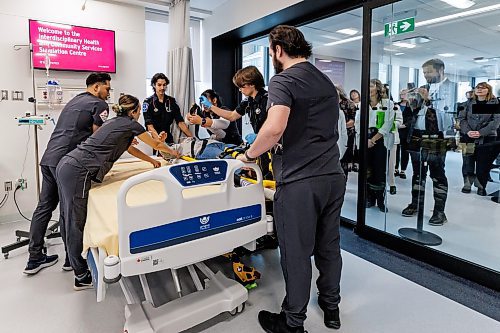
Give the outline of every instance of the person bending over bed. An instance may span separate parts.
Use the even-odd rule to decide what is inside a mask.
[[[59,192],[61,212],[64,222],[61,226],[61,234],[67,248],[69,260],[75,274],[74,289],[79,290],[92,288],[92,278],[86,262],[81,255],[83,248],[83,234],[87,213],[88,194],[91,186],[91,181],[101,182],[116,160],[126,151],[132,155],[150,163],[156,168],[161,166],[160,162],[147,155],[131,145],[135,137],[157,150],[178,157],[178,153],[164,144],[165,132],[157,136],[154,132],[151,137],[138,121],[141,114],[140,102],[136,97],[129,95],[120,96],[119,104],[112,106],[117,116],[105,122],[101,128],[61,159],[56,168],[57,182]]]

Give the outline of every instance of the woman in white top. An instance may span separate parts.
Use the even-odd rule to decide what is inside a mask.
[[[386,90],[380,80],[373,78],[370,82],[370,105],[368,117],[369,124],[367,145],[368,149],[367,155],[367,207],[373,207],[376,203],[381,212],[387,212],[384,200],[385,200],[386,178],[387,150],[392,148],[394,144],[394,120],[395,116],[394,103],[387,98]],[[357,112],[355,120],[355,127],[359,130],[356,139],[359,146],[360,112]]]

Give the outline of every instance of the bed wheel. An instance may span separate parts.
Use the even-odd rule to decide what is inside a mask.
[[[8,259],[9,255],[9,253],[4,253],[4,258],[7,259]]]
[[[233,316],[235,316],[239,313],[243,312],[245,308],[245,303],[240,304],[238,307],[237,307],[231,311],[229,313]]]

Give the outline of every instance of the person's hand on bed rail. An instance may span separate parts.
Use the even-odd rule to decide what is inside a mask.
[[[158,168],[161,167],[161,162],[157,160],[153,160],[152,162],[151,160],[151,164],[152,164],[154,168]]]
[[[138,138],[133,138],[131,145],[134,146],[138,145],[139,143],[140,142],[136,139]]]

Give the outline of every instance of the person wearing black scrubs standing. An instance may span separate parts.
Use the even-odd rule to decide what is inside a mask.
[[[188,137],[192,137],[192,134],[185,123],[178,104],[173,97],[166,95],[165,91],[170,82],[164,73],[156,73],[151,80],[151,85],[154,91],[154,94],[144,100],[142,108],[146,128],[149,131],[157,134],[164,131],[167,135],[166,142],[170,144],[174,142],[171,132],[171,126],[174,120],[177,124],[182,132]]]
[[[193,124],[205,128],[210,135],[212,139],[228,144],[240,145],[243,141],[237,127],[236,122],[232,121],[231,122],[226,119],[220,117],[206,108],[198,114],[190,115],[187,116],[188,121]],[[214,105],[221,109],[228,110],[227,108],[223,106],[220,96],[212,89],[208,89],[201,94],[205,97]]]
[[[311,46],[298,29],[288,26],[278,26],[271,31],[269,37],[270,45],[269,50],[276,72],[269,84],[268,116],[255,141],[245,154],[237,158],[248,163],[271,148],[273,155],[273,168],[277,186],[274,202],[274,218],[278,236],[282,267],[286,289],[286,295],[279,314],[261,310],[257,318],[265,332],[304,332],[304,323],[310,295],[310,287],[312,275],[311,256],[314,255],[315,264],[320,273],[317,281],[318,293],[318,303],[324,314],[324,323],[328,328],[340,328],[339,308],[340,296],[340,280],[342,263],[339,240],[340,213],[343,202],[346,180],[339,160],[340,156],[337,141],[339,136],[337,126],[339,115],[339,98],[333,82],[306,59],[312,54]]]
[[[61,159],[56,168],[56,176],[62,210],[64,217],[64,226],[61,230],[66,244],[69,260],[75,274],[74,289],[79,290],[87,289],[92,287],[92,278],[86,262],[81,255],[83,248],[83,233],[87,215],[88,196],[92,181],[101,182],[116,160],[126,151],[132,155],[152,164],[156,168],[162,164],[131,145],[135,136],[153,148],[174,156],[178,158],[178,153],[164,144],[165,134],[161,132],[159,136],[148,134],[143,126],[137,122],[141,114],[140,102],[135,96],[124,95],[119,98],[119,104],[112,106],[117,116],[105,122],[101,128]]]
[[[62,111],[40,162],[42,177],[42,187],[38,204],[33,214],[30,227],[29,260],[23,272],[29,275],[34,275],[44,268],[55,264],[58,260],[58,255],[44,255],[43,250],[45,237],[50,219],[59,202],[58,192],[55,174],[57,164],[64,155],[72,150],[81,142],[85,140],[104,123],[108,116],[108,104],[105,102],[109,95],[111,76],[106,73],[91,73],[86,80],[87,91],[76,96],[66,104]],[[66,260],[62,270],[71,270],[70,263]]]

